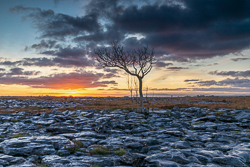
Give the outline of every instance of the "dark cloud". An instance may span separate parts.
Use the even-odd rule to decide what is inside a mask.
[[[0,74],[0,80],[5,77],[2,76],[12,77],[13,76],[18,76],[22,75],[27,76],[35,76],[41,73],[40,71],[34,71],[36,70],[30,71],[25,71],[23,70],[25,69],[21,68],[15,67],[17,68],[11,68],[9,72],[1,73]],[[6,69],[2,70],[2,71],[6,71],[4,70]]]
[[[248,79],[242,79],[236,78],[232,79],[228,78],[223,80],[216,82],[218,81],[213,80],[207,81],[200,81],[195,83],[198,84],[200,86],[227,86],[239,87],[243,87],[250,88],[250,80]]]
[[[10,61],[2,61],[1,63],[0,61],[0,65],[9,66],[14,66],[21,63],[21,61],[12,61],[14,62]]]
[[[178,55],[163,55],[159,57],[158,60],[161,61],[170,61],[185,62],[193,62],[194,60],[187,57],[185,57]]]
[[[93,66],[95,63],[93,59],[88,59],[87,57],[69,58],[63,58],[59,57],[51,58],[47,58],[43,57],[45,58],[25,58],[19,61],[16,61],[12,62],[8,61],[0,62],[0,65],[13,66],[37,66],[42,67],[47,66],[52,67],[50,66],[67,67],[82,67]]]
[[[71,67],[82,67],[91,66],[95,64],[95,62],[92,58],[88,58],[87,54],[89,54],[88,50],[84,47],[72,47],[69,45],[66,47],[61,46],[63,45],[58,44],[56,45],[57,41],[52,41],[50,40],[46,41],[42,40],[39,44],[34,44],[30,47],[26,47],[28,48],[25,50],[31,49],[35,49],[37,50],[39,54],[50,56],[54,56],[51,58],[45,58],[47,57],[41,58],[26,58],[20,61],[17,61],[16,64],[12,62],[13,65],[18,65],[31,66],[29,65],[38,66],[50,66]]]
[[[169,63],[161,62],[157,62],[155,65],[155,67],[161,68],[162,67],[166,67],[172,65],[173,65],[173,63]]]
[[[184,80],[184,82],[190,82],[199,81],[199,79],[186,79],[188,80]]]
[[[25,76],[37,75],[41,73],[40,71],[34,71],[36,70],[30,71],[25,71],[23,70],[25,69],[21,68],[15,67],[17,68],[12,68],[11,67],[10,72],[6,73],[1,73],[3,77],[5,75],[11,76],[14,75],[27,75]]]
[[[88,14],[84,16],[80,17],[76,16],[76,17],[60,13],[56,13],[52,10],[43,10],[40,8],[34,8],[21,6],[17,6],[12,8],[11,7],[10,11],[15,12],[29,12],[29,14],[25,16],[27,17],[25,18],[31,18],[33,22],[42,33],[42,37],[52,37],[58,39],[65,39],[65,37],[70,36],[76,36],[84,33],[97,31],[100,27],[100,23],[99,25],[97,18],[97,15],[93,14]]]
[[[226,76],[239,77],[250,77],[250,70],[242,71],[223,71],[219,72],[216,70],[217,71],[213,71],[209,72],[209,74],[214,75]]]
[[[121,76],[111,73],[107,73],[109,74],[105,74],[104,78],[111,78],[115,77],[119,77]]]
[[[250,46],[250,2],[246,0],[242,0],[239,4],[238,0],[211,0],[207,1],[187,0],[188,1],[181,0],[177,1],[171,0],[166,1],[162,0],[154,1],[138,1],[130,2],[122,0],[117,1],[109,0],[92,0],[82,9],[86,11],[84,16],[72,16],[60,13],[56,13],[52,10],[43,10],[39,8],[33,8],[21,6],[17,6],[11,9],[11,11],[22,12],[27,12],[26,18],[31,18],[42,34],[41,38],[45,37],[48,38],[65,40],[65,37],[69,37],[74,42],[80,43],[86,46],[96,47],[99,44],[106,44],[113,40],[123,41],[124,46],[135,47],[141,45],[148,45],[154,47],[157,56],[167,55],[161,61],[169,61],[190,62],[199,59],[211,58],[215,56],[223,56],[232,53],[239,53]],[[32,45],[33,48],[50,48],[54,43],[51,45],[44,41],[36,45]],[[64,54],[60,55],[60,51],[48,50],[42,54],[64,56]],[[136,37],[130,37],[127,35],[134,35],[139,34],[144,37],[138,40]],[[69,48],[61,49],[63,53],[70,52]]]
[[[184,69],[189,69],[186,67],[169,67],[166,69],[170,70],[177,71]]]
[[[120,77],[119,72],[122,70],[118,69],[116,69],[112,68],[114,69],[108,68],[104,68],[104,71],[109,73],[105,74],[104,78],[105,78]]]
[[[5,69],[4,68],[0,68],[0,71],[5,71]]]
[[[217,82],[215,80],[212,80],[208,81],[200,81],[195,83],[198,84],[200,86],[208,86],[217,85]]]
[[[104,71],[107,72],[113,73],[116,74],[120,71],[120,69],[116,69],[112,68],[114,69],[108,68],[104,68]]]
[[[61,89],[81,89],[88,88],[101,87],[105,87],[110,84],[116,85],[117,83],[114,81],[98,81],[102,78],[103,78],[104,74],[100,73],[95,74],[91,72],[86,72],[82,73],[74,73],[64,74],[66,73],[52,75],[48,76],[45,76],[37,78],[17,77],[12,77],[8,76],[4,77],[1,77],[0,82],[0,84],[13,85],[11,84],[26,85],[35,88],[40,88]]]
[[[218,82],[218,85],[224,85],[222,86],[226,85],[224,86],[230,85],[236,87],[246,87],[250,88],[250,80],[248,79],[241,79],[237,78],[233,79],[228,78],[224,80]]]
[[[208,66],[214,66],[219,64],[217,63],[213,63],[211,64],[206,65]]]
[[[107,26],[107,30],[100,30],[90,34],[86,35],[82,35],[73,39],[75,40],[73,41],[78,42],[87,42],[104,43],[110,43],[110,42],[115,40],[122,41],[125,37],[125,33],[123,33],[118,29],[114,27]]]
[[[23,74],[23,70],[25,69],[22,68],[13,68],[9,70],[12,72],[7,75],[22,75]]]
[[[35,49],[41,51],[39,50],[46,49],[50,49],[54,47],[57,42],[58,41],[53,40],[49,40],[45,41],[46,40],[40,40],[42,41],[38,44],[34,44],[30,47],[27,47],[26,45],[25,50],[26,51],[30,49]]]
[[[56,63],[52,60],[54,59],[44,58],[25,58],[17,63],[19,64],[17,65],[30,66],[37,66],[41,67],[46,66],[56,66]],[[19,63],[20,62],[22,63]]]
[[[73,47],[67,46],[69,47],[64,48],[60,47],[59,48],[58,50],[52,50],[39,53],[41,54],[49,55],[65,58],[72,58],[85,57],[85,56],[87,53],[85,48]]]
[[[233,58],[230,60],[235,61],[239,61],[248,60],[250,58]]]
[[[116,26],[128,33],[142,33],[146,37],[139,41],[143,44],[148,44],[156,48],[164,48],[167,54],[175,54],[178,61],[181,57],[193,59],[210,58],[218,55],[221,56],[231,53],[239,52],[249,47],[250,43],[250,23],[249,19],[250,15],[250,1],[243,1],[239,4],[237,0],[224,1],[226,0],[219,1],[215,0],[205,1],[188,0],[190,1],[183,1],[184,9],[176,5],[175,6],[161,3],[161,5],[155,4],[143,5],[142,7],[134,6],[130,6],[124,10],[121,14],[116,15],[113,19]]]

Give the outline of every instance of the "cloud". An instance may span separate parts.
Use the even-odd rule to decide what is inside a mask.
[[[104,68],[104,71],[107,72],[108,72],[116,74],[120,71],[122,71],[120,69],[116,69],[112,68],[113,69],[109,68]]]
[[[218,82],[218,85],[230,85],[236,87],[246,87],[250,88],[250,80],[248,79],[241,79],[237,78],[233,79],[228,78],[224,80]]]
[[[230,60],[235,61],[239,61],[248,60],[250,58],[233,58]]]
[[[60,47],[59,48],[58,50],[52,50],[41,52],[40,54],[50,55],[59,57],[63,58],[67,57],[68,58],[72,58],[85,57],[86,54],[89,54],[87,53],[85,48],[73,47],[67,46],[69,47],[64,48]]]
[[[25,69],[21,68],[17,68],[19,67],[10,69],[10,73],[6,73],[6,75],[37,75],[41,73],[40,71],[22,71]]]
[[[0,71],[5,71],[5,69],[4,68],[0,68]]]
[[[217,82],[215,80],[212,80],[208,81],[204,81],[194,82],[200,86],[208,86],[217,85]]]
[[[42,40],[39,44],[33,44],[32,46],[28,47],[25,48],[26,52],[27,50],[36,49],[40,55],[53,56],[52,58],[45,58],[47,57],[39,58],[24,58],[23,60],[15,62],[8,63],[8,64],[30,66],[30,65],[37,66],[50,66],[71,67],[84,67],[91,66],[95,64],[95,61],[87,56],[89,53],[87,48],[83,47],[72,47],[69,45],[66,47],[64,47],[60,44],[55,44],[58,42],[49,40],[45,41],[46,40]],[[2,62],[3,66],[7,62]]]
[[[169,63],[161,62],[157,62],[155,65],[155,67],[159,68],[163,67],[167,67],[168,66],[173,65],[173,63]]]
[[[170,55],[164,59],[166,60],[184,62],[190,62],[199,59],[205,59],[217,56],[223,56],[232,53],[239,53],[250,46],[250,2],[245,0],[240,3],[236,0],[226,1],[220,1],[216,0],[204,1],[189,0],[187,1],[161,0],[152,2],[148,1],[140,1],[130,2],[122,0],[118,1],[108,0],[90,0],[84,9],[86,14],[82,16],[72,16],[60,13],[56,13],[52,10],[44,10],[40,8],[34,8],[21,6],[17,6],[11,9],[11,11],[27,13],[25,16],[32,19],[37,28],[42,34],[41,38],[59,39],[62,41],[68,36],[73,42],[82,43],[85,45],[91,44],[92,48],[99,44],[106,44],[113,40],[123,41],[125,46],[131,46],[148,45],[154,47],[157,55]],[[46,47],[50,47],[43,42],[38,45],[34,45],[33,48]],[[134,35],[140,33],[143,38],[128,37]],[[44,52],[44,54],[59,54],[59,52]]]
[[[211,64],[206,65],[208,66],[214,66],[219,64],[217,63],[213,63]]]
[[[1,73],[1,74],[0,78],[1,77],[5,75],[9,76],[16,75],[21,75],[32,76],[37,75],[41,73],[40,71],[34,71],[36,70],[30,71],[25,71],[23,70],[25,69],[21,68],[15,67],[17,68],[12,68],[11,67],[10,72],[5,73]],[[0,71],[5,71],[5,69],[1,70],[0,68]]]
[[[84,57],[70,58],[63,58],[59,57],[51,58],[25,58],[19,61],[14,61],[12,62],[8,61],[0,62],[0,65],[13,66],[37,66],[42,67],[47,66],[52,67],[50,66],[68,67],[82,67],[93,66],[95,63],[93,59],[88,59],[87,57],[83,56]]]
[[[200,86],[227,86],[239,87],[243,87],[250,88],[250,80],[248,79],[242,79],[236,78],[232,79],[228,78],[220,81],[211,80],[207,81],[202,81],[196,82],[194,83]]]
[[[29,86],[33,88],[39,88],[60,89],[81,89],[90,88],[101,87],[105,87],[110,84],[114,85],[118,84],[114,81],[101,81],[99,80],[103,78],[104,74],[100,73],[95,74],[91,72],[85,72],[81,73],[72,73],[66,74],[64,73],[47,76],[43,76],[38,78],[16,77],[7,76],[5,77],[1,77],[0,82],[0,84],[13,85],[13,84],[20,85],[25,85]]]
[[[121,76],[111,73],[107,73],[109,74],[104,74],[106,75],[102,78],[108,78],[119,77]]]
[[[190,82],[199,81],[199,79],[186,79],[188,80],[184,80],[184,82]]]
[[[100,28],[100,24],[99,24],[97,19],[97,15],[93,14],[87,14],[84,16],[78,17],[77,15],[76,17],[60,13],[56,13],[52,10],[43,10],[40,8],[36,8],[20,6],[17,6],[12,8],[11,7],[10,11],[15,12],[26,12],[30,13],[24,17],[27,18],[31,18],[33,22],[40,31],[42,33],[42,37],[52,37],[58,39],[64,40],[66,36],[75,36],[88,32],[92,32],[96,31]]]
[[[194,60],[187,57],[185,57],[178,55],[173,55],[169,54],[171,55],[163,55],[159,57],[158,58],[159,61],[170,61],[185,62],[194,62]],[[163,51],[162,54],[164,53]]]
[[[236,1],[231,1],[227,2],[214,0],[208,1],[197,1],[191,0],[189,1],[183,1],[184,9],[176,5],[169,5],[165,3],[144,5],[140,7],[136,6],[129,6],[120,14],[116,15],[113,19],[114,23],[120,29],[132,34],[135,33],[142,33],[146,37],[138,41],[144,44],[148,44],[156,48],[164,48],[168,53],[193,59],[206,58],[210,58],[218,55],[222,56],[230,53],[239,52],[249,47],[250,41],[250,21],[245,20],[249,18],[250,12],[250,4],[247,0],[240,4]]]
[[[186,67],[169,67],[166,69],[170,70],[177,71],[184,69],[189,69]]]
[[[250,70],[242,71],[223,71],[219,72],[216,70],[217,71],[213,71],[209,72],[209,74],[214,75],[226,76],[239,77],[250,77]]]
[[[14,62],[10,61],[6,60],[8,61],[2,61],[1,60],[0,65],[9,66],[14,66],[21,63],[21,61],[12,61]]]
[[[46,49],[50,49],[54,47],[57,42],[58,41],[53,40],[49,40],[45,41],[46,40],[41,40],[39,44],[34,44],[30,47],[27,47],[26,45],[25,50],[26,51],[30,49],[35,49],[40,51],[41,50]]]

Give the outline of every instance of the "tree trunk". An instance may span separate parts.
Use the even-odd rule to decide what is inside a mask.
[[[142,87],[142,78],[140,77],[138,77],[139,83],[139,90],[141,105],[141,112],[145,111],[144,110],[143,98]]]

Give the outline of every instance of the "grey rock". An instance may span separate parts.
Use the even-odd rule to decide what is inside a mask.
[[[55,134],[70,133],[74,133],[79,132],[77,130],[72,127],[47,127],[46,130],[47,132],[51,132]]]
[[[53,109],[52,114],[57,115],[63,115],[63,113],[59,111],[55,110],[54,111]]]
[[[242,159],[245,163],[250,164],[250,144],[248,143],[244,143],[240,144],[234,147],[233,148],[229,153],[229,155],[238,157]]]
[[[175,153],[173,153],[172,156],[171,160],[181,164],[186,164],[190,163],[189,159],[187,159],[185,155],[179,152]]]
[[[179,141],[174,143],[170,146],[177,149],[185,149],[190,148],[190,146],[189,142],[185,141]]]
[[[236,167],[247,167],[247,166],[240,158],[232,156],[224,156],[222,157],[215,157],[213,158],[213,162],[217,162],[215,163],[226,165],[230,165]]]
[[[143,147],[143,144],[142,144],[138,142],[134,142],[126,144],[127,149],[128,148],[135,149],[139,149]]]
[[[37,125],[41,125],[48,126],[54,123],[56,121],[52,120],[40,120],[36,121],[37,120],[33,121],[32,122]]]
[[[16,107],[35,106],[45,108],[50,108],[54,111],[50,114],[42,113],[35,114],[18,112],[11,114],[0,115],[0,135],[2,135],[0,146],[0,166],[10,166],[14,167],[21,166],[26,167],[33,166],[40,160],[48,166],[57,167],[76,167],[81,166],[88,167],[92,164],[103,166],[146,166],[150,167],[159,166],[178,166],[185,167],[208,166],[212,167],[225,166],[242,166],[250,164],[250,147],[249,143],[250,139],[249,126],[250,120],[249,112],[245,110],[221,109],[217,110],[201,109],[196,107],[182,108],[175,107],[171,110],[150,110],[148,115],[134,111],[132,112],[120,109],[112,111],[107,109],[101,110],[67,110],[60,112],[64,107],[70,107],[83,106],[85,101],[78,102],[72,100],[71,102],[59,101],[53,101],[29,100],[20,102],[17,100],[4,100],[0,99],[0,104],[12,110]],[[102,155],[102,153],[89,156],[89,151],[97,145],[101,145],[100,149],[106,147],[109,149],[109,154]],[[13,134],[17,134],[21,132],[29,133],[28,137],[12,138]],[[121,156],[113,154],[121,148],[125,150],[126,154]],[[86,104],[92,102],[86,100]]]
[[[42,163],[47,165],[49,166],[53,166],[53,164],[58,163],[62,165],[67,164],[71,162],[69,159],[61,157],[57,155],[47,155],[42,158]]]
[[[43,144],[47,144],[51,145],[49,144],[54,145],[52,146],[56,149],[59,149],[69,142],[69,139],[66,138],[62,136],[38,136],[33,138],[36,139],[32,142]]]
[[[20,164],[26,161],[25,160],[25,159],[21,157],[12,157],[14,156],[0,154],[0,165],[6,166],[9,165]]]

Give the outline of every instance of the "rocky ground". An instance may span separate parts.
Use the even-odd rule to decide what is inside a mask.
[[[95,167],[116,166],[175,167],[201,167],[199,166],[216,167],[222,166],[231,167],[245,167],[250,166],[250,110],[219,109],[217,110],[202,109],[194,107],[188,108],[182,108],[174,107],[173,109],[153,111],[145,114],[123,110],[117,110],[111,111],[107,109],[98,111],[94,109],[83,111],[81,110],[61,112],[56,110],[49,114],[45,113],[33,114],[29,112],[18,112],[11,114],[0,115],[0,166],[15,167],[31,167],[35,166],[46,167],[86,167],[91,166]]]

